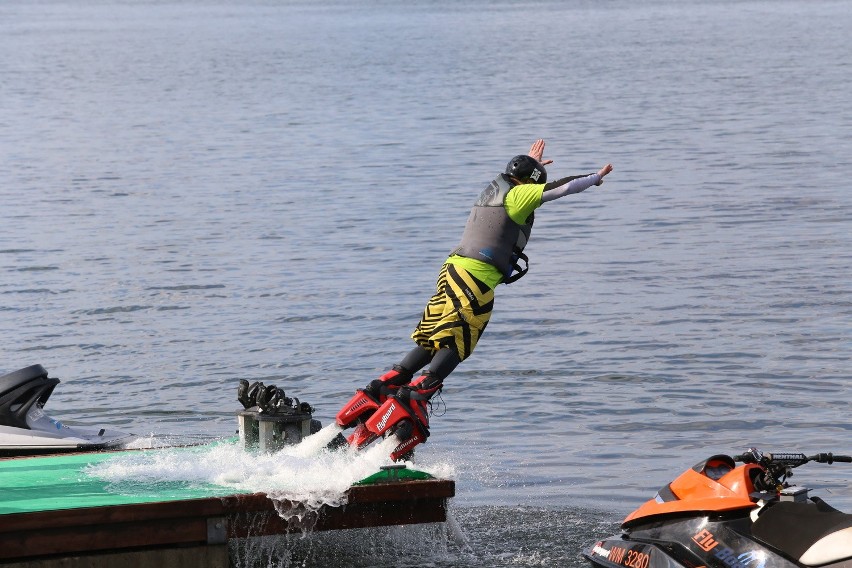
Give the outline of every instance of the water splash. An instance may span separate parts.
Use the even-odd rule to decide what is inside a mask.
[[[313,531],[323,506],[338,507],[346,504],[346,491],[355,483],[377,472],[382,466],[391,464],[390,453],[399,442],[393,437],[381,440],[361,451],[346,447],[332,451],[326,447],[342,430],[331,424],[297,445],[286,447],[272,454],[247,451],[234,441],[219,442],[202,446],[120,453],[101,463],[91,465],[83,471],[88,475],[107,481],[111,491],[122,493],[153,493],[177,486],[199,489],[207,487],[221,495],[223,488],[234,493],[265,493],[272,501],[278,515],[294,533],[268,537],[255,536],[245,539],[234,539],[229,546],[232,564],[244,568],[258,566],[307,566],[306,562],[335,563],[360,550],[365,559],[384,549],[389,559],[405,549],[415,556],[424,542],[429,542],[428,555],[446,549],[447,527],[441,522],[439,527],[389,527],[351,531],[332,531],[336,536]],[[449,463],[418,464],[416,468],[439,477],[452,477],[455,468]],[[259,513],[253,523],[259,534],[268,517]],[[460,539],[461,529],[454,524],[450,539]]]
[[[229,553],[232,566],[236,568],[322,568],[332,566],[346,566],[352,568],[374,568],[378,566],[411,567],[432,566],[446,568],[455,568],[460,555],[454,551],[456,547],[451,537],[447,532],[444,523],[421,524],[310,533],[310,538],[294,534],[235,539],[229,542]]]
[[[304,439],[301,443],[291,446],[287,446],[281,450],[288,455],[303,457],[313,456],[325,449],[330,442],[344,431],[335,423],[331,423],[318,431]]]
[[[148,451],[122,453],[85,469],[87,475],[107,481],[112,492],[137,494],[143,491],[155,492],[158,487],[177,485],[198,490],[209,489],[220,494],[223,488],[239,493],[266,493],[274,502],[291,501],[300,503],[310,510],[316,510],[324,505],[339,506],[346,502],[346,492],[350,486],[380,470],[381,466],[392,464],[389,455],[398,442],[393,438],[384,439],[360,452],[347,447],[332,452],[325,447],[341,430],[335,425],[331,425],[308,437],[300,444],[286,447],[274,453],[248,452],[235,442],[219,442],[202,446],[183,448],[165,448]],[[435,464],[428,466],[418,464],[417,468],[441,477],[450,477],[454,469],[448,464]]]

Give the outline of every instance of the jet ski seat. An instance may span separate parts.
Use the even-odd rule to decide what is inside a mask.
[[[48,378],[48,372],[40,365],[33,365],[4,375],[0,376],[0,425],[29,429],[26,419],[27,413],[34,404],[44,405],[60,380],[55,378]]]
[[[752,534],[757,540],[781,551],[807,566],[815,566],[852,557],[852,514],[848,514],[835,509],[818,497],[812,497],[810,503],[800,502],[781,502],[771,503],[761,512],[752,527]]]

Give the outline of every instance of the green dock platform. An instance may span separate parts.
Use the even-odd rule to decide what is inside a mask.
[[[441,480],[413,470],[385,470],[347,489],[345,505],[307,510],[303,503],[271,499],[262,493],[235,494],[233,489],[213,485],[163,484],[118,492],[106,482],[88,474],[86,469],[124,452],[93,453],[0,459],[0,564],[18,567],[120,566],[126,568],[169,565],[228,566],[227,544],[230,540],[311,530],[321,531],[446,521],[447,501],[456,494],[453,480]],[[301,513],[288,517],[286,511]],[[151,452],[159,450],[129,450]]]

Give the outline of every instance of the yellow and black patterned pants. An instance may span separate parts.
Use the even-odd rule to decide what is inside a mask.
[[[490,318],[494,299],[494,291],[461,267],[451,264],[444,264],[439,274],[436,286],[436,292],[429,301],[421,319],[411,337],[420,346],[432,352],[442,348],[450,348],[457,354],[460,360],[466,359],[473,351]]]

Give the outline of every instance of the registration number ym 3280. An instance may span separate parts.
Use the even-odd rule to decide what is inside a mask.
[[[612,547],[608,559],[613,562],[621,564],[630,568],[648,568],[650,562],[650,558],[648,554],[644,552],[621,548],[622,547]]]

